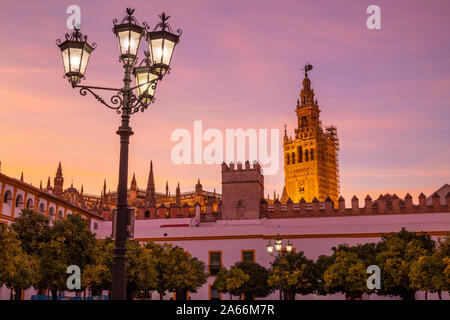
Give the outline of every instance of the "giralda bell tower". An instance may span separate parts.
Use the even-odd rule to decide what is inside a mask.
[[[336,206],[339,195],[339,180],[338,157],[339,145],[336,127],[330,126],[323,129],[322,124],[319,118],[320,111],[317,99],[315,99],[313,89],[311,89],[311,82],[308,76],[308,71],[312,70],[312,65],[308,64],[304,69],[305,73],[300,94],[300,99],[297,100],[296,111],[298,123],[294,138],[288,136],[286,128],[284,138],[284,156],[285,190],[283,190],[283,196],[282,201],[289,197],[294,203],[298,203],[302,198],[307,202],[311,202],[315,198],[323,202],[328,196]]]

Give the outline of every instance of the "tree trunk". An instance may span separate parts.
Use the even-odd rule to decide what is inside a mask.
[[[57,301],[57,290],[52,289],[51,291],[52,295],[52,299],[53,301]]]
[[[127,289],[126,292],[127,297],[125,298],[128,300],[133,300],[135,292],[136,291],[132,290]]]
[[[436,291],[438,292],[439,301],[440,300],[442,300],[442,297],[441,290]]]
[[[11,288],[10,291],[10,300],[14,300],[14,288]]]
[[[403,301],[404,300],[413,301],[415,300],[415,291],[409,291],[405,292],[402,296]]]
[[[428,291],[429,290],[425,291],[425,300],[428,300]]]
[[[283,294],[284,300],[295,300],[295,290],[286,290],[288,291],[284,291]]]
[[[174,300],[187,300],[187,291],[185,290],[177,290],[176,293],[176,299]]]
[[[21,300],[22,293],[22,289],[21,288],[17,288],[16,290],[15,288],[15,300]]]
[[[230,300],[232,300],[232,295],[233,294],[229,293]]]
[[[158,291],[158,292],[160,296],[160,300],[163,300],[163,291]]]
[[[345,299],[348,300],[362,300],[363,294],[362,292],[345,292]]]

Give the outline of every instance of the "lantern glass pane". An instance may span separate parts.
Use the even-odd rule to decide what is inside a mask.
[[[81,68],[80,72],[83,76],[85,74],[86,68],[89,60],[90,54],[87,50],[84,50],[81,64]]]
[[[137,32],[131,31],[125,30],[127,31],[122,31],[118,33],[120,50],[121,50],[121,55],[126,55],[130,54],[131,55],[136,56],[137,54],[138,49],[141,35]]]
[[[158,64],[163,64],[167,66],[168,67],[170,63],[172,54],[175,44],[174,42],[169,40],[160,38],[161,39],[155,39],[151,40],[151,47],[152,53],[153,63]]]
[[[131,40],[130,51],[129,53],[135,56],[137,55],[137,52],[139,47],[141,36],[141,34],[133,31],[131,31]]]
[[[66,74],[70,71],[69,68],[69,50],[68,48],[62,51],[62,56],[63,60],[64,68]]]
[[[143,95],[150,96],[154,96],[155,88],[155,82],[151,83],[144,84],[145,83],[154,80],[158,78],[158,76],[149,72],[141,72],[143,73],[138,73],[136,76],[136,82],[138,86],[142,84],[143,84],[142,86],[138,87],[138,93],[140,98]]]
[[[81,60],[82,49],[78,48],[69,48],[70,52],[69,56],[70,60],[70,72],[80,72],[80,68]]]

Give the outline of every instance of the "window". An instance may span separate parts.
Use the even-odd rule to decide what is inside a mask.
[[[212,300],[221,300],[221,294],[218,290],[214,289],[212,284],[210,284],[209,287],[209,299]]]
[[[96,222],[94,222],[94,230],[98,230],[98,223]]]
[[[209,273],[212,274],[217,274],[219,271],[221,267],[222,263],[222,252],[220,251],[209,251]]]
[[[255,262],[255,251],[254,249],[251,249],[247,250],[241,250],[241,262],[251,262],[251,263]]]
[[[40,203],[39,208],[39,212],[44,213],[45,211],[45,207],[44,203]]]
[[[18,195],[16,198],[15,207],[19,208],[23,203],[23,199],[22,195]]]
[[[243,200],[238,200],[237,202],[237,206],[238,208],[242,208],[243,206]]]
[[[311,161],[314,160],[314,151],[312,148],[310,151],[310,159]]]
[[[300,145],[298,148],[298,156],[299,162],[302,162],[303,160],[303,153],[302,148]]]
[[[303,116],[301,119],[301,127],[306,127],[307,125],[307,120],[306,116]]]
[[[10,192],[9,190],[5,192],[4,198],[3,202],[4,200],[4,203],[8,203],[12,198],[12,195],[11,190]]]
[[[293,152],[292,155],[292,164],[295,164],[295,152]]]
[[[309,157],[309,153],[308,150],[305,150],[305,161],[309,161],[309,159],[307,158],[309,158],[308,155]]]
[[[27,208],[29,209],[33,209],[34,204],[32,199],[28,199],[27,202]]]
[[[145,212],[145,217],[148,218],[150,217],[150,212],[151,211],[147,210]]]
[[[63,218],[63,214],[64,215],[62,210],[59,210],[58,214],[58,218]]]
[[[290,155],[288,152],[286,159],[286,162],[288,166],[290,163]]]
[[[49,211],[49,215],[52,220],[54,219],[55,212],[53,207],[50,207]]]

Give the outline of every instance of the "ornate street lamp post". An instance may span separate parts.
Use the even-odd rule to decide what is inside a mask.
[[[84,96],[89,92],[101,103],[121,115],[121,125],[116,132],[120,137],[120,155],[116,231],[112,287],[112,299],[121,300],[126,300],[126,249],[128,214],[127,192],[129,137],[134,134],[129,124],[130,116],[138,111],[144,112],[154,100],[156,85],[170,69],[170,64],[174,48],[178,41],[182,31],[177,29],[177,34],[173,33],[167,22],[168,17],[163,13],[159,16],[161,20],[151,32],[145,21],[141,27],[133,15],[135,9],[127,8],[126,15],[119,25],[117,19],[113,20],[114,26],[113,31],[117,37],[120,53],[120,60],[123,64],[124,72],[123,84],[122,88],[111,88],[79,85],[84,76],[90,56],[96,46],[94,42],[91,46],[87,41],[87,37],[77,29],[71,34],[65,34],[65,41],[57,40],[56,42],[61,51],[64,66],[65,74],[73,88],[80,88],[80,94]],[[146,52],[146,56],[136,68],[138,51],[142,36],[148,40],[151,54]],[[107,103],[104,99],[94,92],[94,90],[104,90],[116,92]],[[132,72],[136,79],[136,86],[131,87],[131,76]],[[137,96],[133,91],[137,88]]]
[[[283,248],[282,247],[282,240],[279,234],[278,234],[276,239],[275,240],[275,246],[272,245],[270,241],[269,242],[266,247],[267,248],[267,252],[272,256],[273,256],[275,255],[274,250],[274,246],[277,253],[277,255],[279,262],[279,268],[278,266],[279,272],[279,300],[282,300],[282,266],[281,257]],[[288,253],[292,252],[292,244],[291,244],[288,239],[288,243],[286,244],[286,248],[285,248]]]

